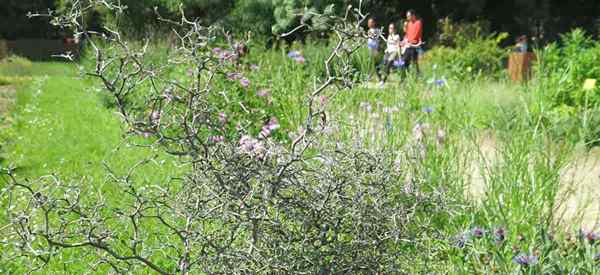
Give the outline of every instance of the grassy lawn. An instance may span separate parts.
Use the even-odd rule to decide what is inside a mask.
[[[93,180],[102,180],[106,174],[102,162],[107,161],[117,169],[123,168],[153,154],[153,152],[129,148],[122,143],[123,130],[118,118],[112,110],[107,109],[102,105],[98,95],[92,88],[92,83],[78,78],[71,66],[63,64],[41,64],[39,69],[33,69],[44,76],[34,76],[30,83],[17,86],[15,111],[12,117],[13,125],[2,134],[7,143],[4,153],[5,165],[15,165],[20,176],[35,177],[45,175],[50,171],[56,172],[59,176],[72,179],[84,176]]]
[[[121,200],[112,181],[107,181],[108,175],[105,163],[118,176],[125,174],[135,164],[145,159],[154,159],[134,173],[133,179],[141,185],[148,181],[165,182],[179,170],[174,168],[170,158],[156,157],[158,153],[150,149],[133,146],[128,142],[147,143],[149,141],[124,139],[122,125],[114,111],[105,107],[91,82],[78,77],[72,65],[57,63],[31,63],[29,68],[0,64],[0,77],[18,81],[0,87],[1,91],[5,91],[4,108],[0,122],[4,124],[0,133],[0,166],[15,168],[16,174],[20,179],[34,179],[52,173],[66,182],[75,181],[83,181],[92,188],[101,189],[109,203]],[[53,272],[80,273],[88,269],[85,265],[75,265],[63,266],[64,262],[76,259],[82,256],[76,253],[66,253],[62,260],[51,263],[48,270]],[[4,266],[0,263],[0,271],[24,272],[17,261]],[[2,212],[0,220],[6,218]],[[23,79],[30,81],[19,81]]]

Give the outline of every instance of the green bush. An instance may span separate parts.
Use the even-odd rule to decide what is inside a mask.
[[[441,45],[449,47],[454,47],[465,44],[472,40],[482,37],[491,35],[490,27],[490,23],[486,21],[478,21],[471,23],[457,23],[448,17],[438,20],[438,32],[435,37],[435,43]]]
[[[600,61],[600,43],[595,41],[581,29],[576,29],[569,33],[562,35],[559,42],[550,44],[537,53],[539,62],[534,67],[538,85],[537,91],[540,95],[541,100],[546,104],[546,109],[552,110],[542,114],[548,126],[552,128],[555,135],[562,138],[569,137],[573,139],[582,140],[589,145],[596,145],[600,139],[600,118],[596,115],[600,104],[600,89],[596,87],[591,89],[584,89],[584,83],[586,79],[600,79],[600,69],[597,65]]]
[[[434,74],[439,77],[454,78],[461,80],[467,79],[482,75],[498,77],[504,68],[504,61],[507,56],[507,50],[500,47],[500,43],[508,37],[508,33],[494,33],[490,32],[489,22],[483,21],[479,21],[472,23],[457,23],[446,17],[438,22],[439,31],[433,40],[436,46],[426,53],[422,61],[429,64],[435,69]]]
[[[479,36],[472,39],[458,39],[456,47],[443,46],[435,47],[426,54],[424,61],[431,64],[435,68],[449,78],[466,79],[474,76],[481,75],[498,76],[503,71],[504,65],[503,61],[507,55],[507,51],[498,45],[509,36],[505,33],[500,34],[494,34],[486,36]]]
[[[589,90],[584,90],[583,86],[585,79],[600,79],[600,67],[596,64],[600,64],[600,43],[593,41],[582,29],[575,29],[572,32],[562,35],[559,43],[552,43],[539,52],[540,61],[536,67],[536,73],[545,79],[552,97],[553,102],[555,106],[559,106],[563,104],[570,106],[579,106],[600,104],[600,90],[597,88]]]

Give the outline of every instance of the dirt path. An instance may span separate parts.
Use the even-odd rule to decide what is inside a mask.
[[[561,172],[561,188],[559,198],[564,200],[558,202],[557,214],[562,221],[569,225],[580,223],[582,228],[590,230],[600,228],[600,148],[595,148],[589,151],[574,153],[575,157],[566,166]],[[478,152],[472,156],[470,163],[470,181],[469,192],[472,198],[479,201],[485,198],[486,182],[485,176],[487,172],[486,170],[500,160],[496,138],[491,133],[485,133],[477,140]]]
[[[562,206],[560,210],[564,213],[564,218],[569,219],[581,219],[583,228],[590,230],[594,228],[599,228],[600,214],[600,148],[595,148],[588,152],[579,153],[577,158],[571,162],[561,173],[562,193],[566,194],[568,198]]]

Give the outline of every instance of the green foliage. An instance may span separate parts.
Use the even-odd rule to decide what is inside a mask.
[[[550,81],[549,86],[554,88],[549,91],[552,95],[554,103],[557,106],[564,104],[570,106],[582,106],[600,104],[600,91],[598,88],[590,90],[584,90],[583,84],[586,79],[596,79],[600,80],[600,69],[598,65],[600,62],[600,43],[593,40],[581,29],[576,29],[569,33],[561,36],[560,44],[552,43],[539,52],[540,56],[540,62],[538,63],[536,73]]]
[[[244,33],[249,31],[261,35],[270,35],[272,31],[272,26],[274,26],[276,21],[274,11],[276,10],[272,0],[248,0],[246,1],[237,1],[233,10],[227,20],[229,25],[236,31]]]
[[[507,50],[503,49],[498,45],[509,36],[505,32],[497,35],[479,36],[472,37],[459,35],[452,38],[457,45],[453,47],[443,46],[436,47],[429,51],[424,58],[425,61],[435,67],[439,74],[445,74],[446,77],[451,78],[465,79],[480,75],[495,76],[499,76],[504,69],[503,62],[507,55]]]
[[[54,9],[54,0],[30,0],[26,1],[14,0],[3,0],[0,5],[0,16],[3,22],[0,26],[0,37],[10,40],[21,38],[54,38],[60,35],[61,30],[55,28],[48,24],[47,18],[28,18],[27,15],[30,12],[47,12],[48,9]]]
[[[570,136],[574,139],[581,139],[590,145],[597,144],[600,140],[600,119],[597,111],[600,104],[600,88],[584,89],[584,83],[586,79],[595,79],[600,80],[600,70],[598,66],[600,62],[600,42],[594,41],[582,29],[576,29],[569,33],[562,35],[559,43],[553,43],[537,52],[539,61],[535,67],[535,73],[540,83],[538,92],[551,110],[544,115],[546,121],[554,130],[558,137]]]
[[[331,168],[333,177],[329,179],[314,178],[315,185],[331,180],[339,180],[348,191],[347,203],[364,204],[365,212],[348,212],[349,206],[333,209],[344,214],[343,222],[327,222],[348,228],[351,233],[328,238],[332,243],[316,251],[316,242],[296,249],[290,259],[306,258],[320,260],[332,266],[358,259],[367,261],[373,257],[387,257],[400,268],[389,273],[420,273],[461,274],[512,273],[537,274],[594,273],[598,267],[598,246],[582,238],[576,239],[561,233],[570,229],[554,226],[556,204],[560,199],[561,176],[574,143],[570,140],[557,146],[552,146],[552,138],[558,130],[568,133],[600,129],[600,111],[591,105],[576,105],[584,102],[575,92],[565,99],[553,91],[571,87],[579,90],[585,77],[595,77],[595,69],[585,58],[595,58],[596,43],[576,33],[567,39],[577,46],[552,46],[544,50],[538,70],[538,79],[522,89],[509,83],[483,78],[472,80],[472,74],[459,70],[472,65],[472,72],[498,73],[498,65],[489,66],[471,56],[483,58],[488,62],[496,62],[505,52],[498,47],[499,36],[456,37],[452,39],[465,47],[432,49],[429,62],[438,64],[436,74],[450,77],[446,86],[438,87],[420,79],[410,79],[399,85],[393,83],[383,90],[358,87],[330,100],[328,118],[335,127],[328,138],[339,145],[348,144],[365,151],[381,146],[387,148],[386,152],[404,152],[397,167],[390,167],[383,174],[375,174],[371,165],[361,166],[358,162],[338,161]],[[107,160],[123,172],[134,162],[155,152],[120,147],[118,151],[110,152],[120,141],[123,131],[112,109],[103,106],[93,85],[70,74],[64,77],[65,64],[43,65],[14,57],[15,68],[9,63],[0,64],[0,75],[52,75],[36,79],[33,86],[19,91],[16,123],[1,136],[8,139],[3,156],[20,166],[19,176],[40,176],[49,170],[68,177],[88,176],[98,185],[105,175],[101,162]],[[323,75],[322,61],[328,52],[323,45],[309,43],[305,46],[293,45],[306,57],[307,63],[299,64],[282,51],[252,51],[245,63],[259,65],[257,70],[243,65],[236,70],[250,81],[248,88],[224,75],[217,75],[217,90],[223,92],[206,99],[214,108],[228,114],[227,138],[237,138],[231,134],[239,123],[247,126],[254,136],[271,116],[278,117],[283,127],[275,133],[279,139],[284,139],[298,127],[305,112],[305,96],[315,79]],[[408,216],[406,235],[392,236],[402,240],[398,246],[385,246],[381,251],[353,250],[357,228],[371,237],[378,211],[384,208],[371,193],[381,183],[390,184],[385,193],[395,205],[419,202],[411,216],[399,215],[399,220]],[[470,138],[479,135],[483,129],[497,135],[497,161],[475,161],[475,165],[481,165],[486,193],[477,198],[482,202],[464,200],[473,176],[470,165],[472,155],[485,154],[476,149],[472,153],[468,146],[480,146]],[[45,271],[74,273],[86,269],[87,253],[62,253],[62,261],[51,262]],[[158,182],[183,169],[165,163],[148,165],[136,174],[140,182]],[[433,129],[446,129],[446,142],[426,133],[423,142],[416,142],[410,132],[417,124],[428,124]],[[308,223],[305,213],[286,220],[292,213],[281,214],[282,231],[301,231]],[[152,44],[145,62],[162,65],[168,47],[164,43]],[[183,81],[191,73],[185,63],[165,72],[165,77]],[[538,256],[538,262],[528,267],[512,262],[521,253]],[[355,69],[367,70],[368,55],[365,50],[353,60]],[[118,208],[123,194],[113,194],[115,185],[106,185],[107,195]],[[18,261],[0,267],[0,271],[23,271]],[[141,113],[149,111],[141,104],[148,95],[142,88],[137,99]],[[579,63],[585,63],[576,72],[586,73],[585,67],[594,74],[580,76],[570,72]],[[346,187],[355,182],[369,183],[364,190]],[[297,203],[305,203],[308,195],[294,189],[290,194],[301,194]],[[495,232],[501,228],[505,230],[505,237],[500,241]],[[142,224],[154,234],[159,235],[151,224]],[[270,96],[258,96],[260,90],[269,90]],[[380,160],[373,158],[359,162],[370,164]],[[483,236],[474,235],[474,229],[483,229]],[[469,237],[461,247],[456,243],[464,237]],[[421,110],[430,106],[434,109],[430,114]],[[368,158],[368,153],[359,152],[360,158]],[[563,60],[567,54],[576,61]],[[550,122],[540,127],[539,120]],[[157,253],[153,258],[162,258],[164,254]],[[361,193],[367,197],[352,196]],[[153,141],[141,139],[140,143]]]

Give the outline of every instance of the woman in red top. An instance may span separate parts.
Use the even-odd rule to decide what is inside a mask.
[[[405,68],[407,70],[413,62],[419,75],[420,71],[418,63],[418,50],[421,46],[422,42],[423,25],[421,20],[417,18],[415,10],[409,10],[407,13],[407,20],[404,27],[405,34],[403,47],[405,50],[404,52]]]

